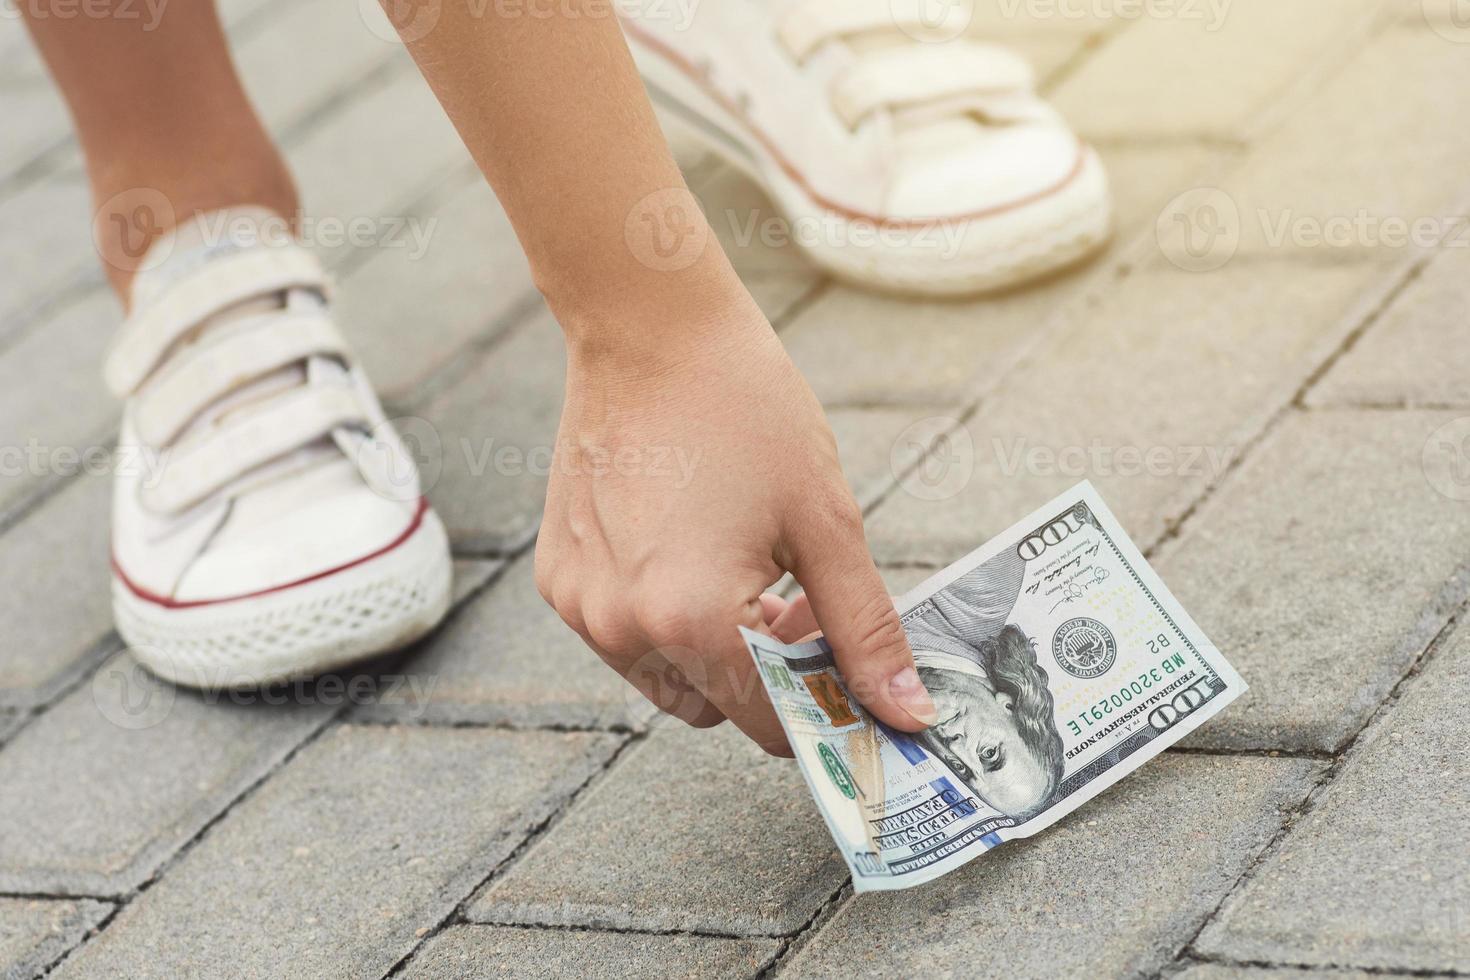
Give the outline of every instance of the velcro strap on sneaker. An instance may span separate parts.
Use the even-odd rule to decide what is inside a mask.
[[[133,419],[140,437],[147,446],[162,447],[175,438],[205,407],[243,385],[315,354],[347,358],[346,344],[326,312],[279,312],[247,317],[210,332],[201,342],[184,348],[172,356],[135,398]]]
[[[969,96],[1008,95],[1031,92],[1035,78],[1027,61],[1003,47],[971,42],[944,45],[912,45],[873,52],[835,77],[831,94],[834,108],[848,126],[854,128],[870,113],[880,108],[901,109]]]
[[[167,289],[158,301],[132,313],[108,348],[103,375],[110,390],[119,398],[131,395],[150,374],[173,345],[210,316],[236,304],[290,288],[325,288],[325,275],[315,256],[298,246],[281,247],[256,247],[217,255]]]
[[[366,415],[353,387],[333,385],[305,385],[272,398],[259,407],[228,418],[221,426],[167,453],[159,478],[139,491],[142,504],[156,513],[175,514],[199,503],[249,471],[351,424],[366,425]]]
[[[934,0],[803,0],[783,18],[778,29],[778,38],[796,60],[802,61],[821,44],[829,40],[875,31],[899,29],[917,39],[926,37],[949,38],[958,36],[970,22],[971,12],[965,3]]]

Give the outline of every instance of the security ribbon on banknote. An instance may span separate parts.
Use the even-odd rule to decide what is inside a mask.
[[[1072,489],[900,599],[897,605],[922,678],[938,708],[939,722],[914,736],[878,723],[848,692],[823,639],[794,646],[742,630],[810,788],[860,891],[906,888],[940,876],[1003,842],[1040,832],[1115,783],[1218,712],[1246,689],[1244,682],[1168,591],[1088,482]]]

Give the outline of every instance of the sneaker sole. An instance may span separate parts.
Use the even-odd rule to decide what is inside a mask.
[[[969,218],[888,226],[915,231],[909,244],[895,244],[881,237],[860,247],[827,242],[797,242],[814,262],[838,278],[860,286],[908,295],[963,296],[1002,290],[1034,281],[1079,263],[1097,253],[1111,238],[1112,216],[1106,175],[1094,151],[1082,146],[1075,170],[1058,186],[1031,199]],[[756,140],[742,137],[743,124],[676,65],[630,28],[630,44],[647,89],[669,136],[686,136],[761,185],[793,226],[808,220],[817,228],[834,219],[832,210],[816,202]]]
[[[430,632],[448,611],[451,587],[451,568],[446,531],[434,511],[426,510],[416,530],[379,555],[324,576],[263,594],[216,602],[171,607],[141,595],[114,573],[112,593],[116,626],[137,660],[158,676],[185,687],[210,690],[250,687],[308,677],[402,648]]]

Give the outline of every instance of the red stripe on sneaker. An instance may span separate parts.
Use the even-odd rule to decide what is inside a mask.
[[[416,511],[409,525],[399,536],[384,546],[356,559],[293,581],[247,593],[211,599],[181,600],[153,592],[137,584],[124,572],[114,553],[110,560],[112,571],[119,581],[138,598],[168,609],[194,608],[245,600],[284,591],[323,579],[373,560],[401,546],[419,529],[429,509],[427,497],[420,497]]]

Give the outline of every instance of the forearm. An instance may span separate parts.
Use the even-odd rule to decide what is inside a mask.
[[[536,280],[573,341],[597,346],[620,342],[630,323],[643,323],[654,301],[665,309],[664,322],[704,323],[727,298],[744,293],[688,192],[663,139],[609,3],[604,0],[560,0],[553,4],[445,1],[438,23],[424,37],[409,42],[409,49],[501,201],[522,243]],[[686,235],[683,250],[673,257],[666,254],[682,232]]]

